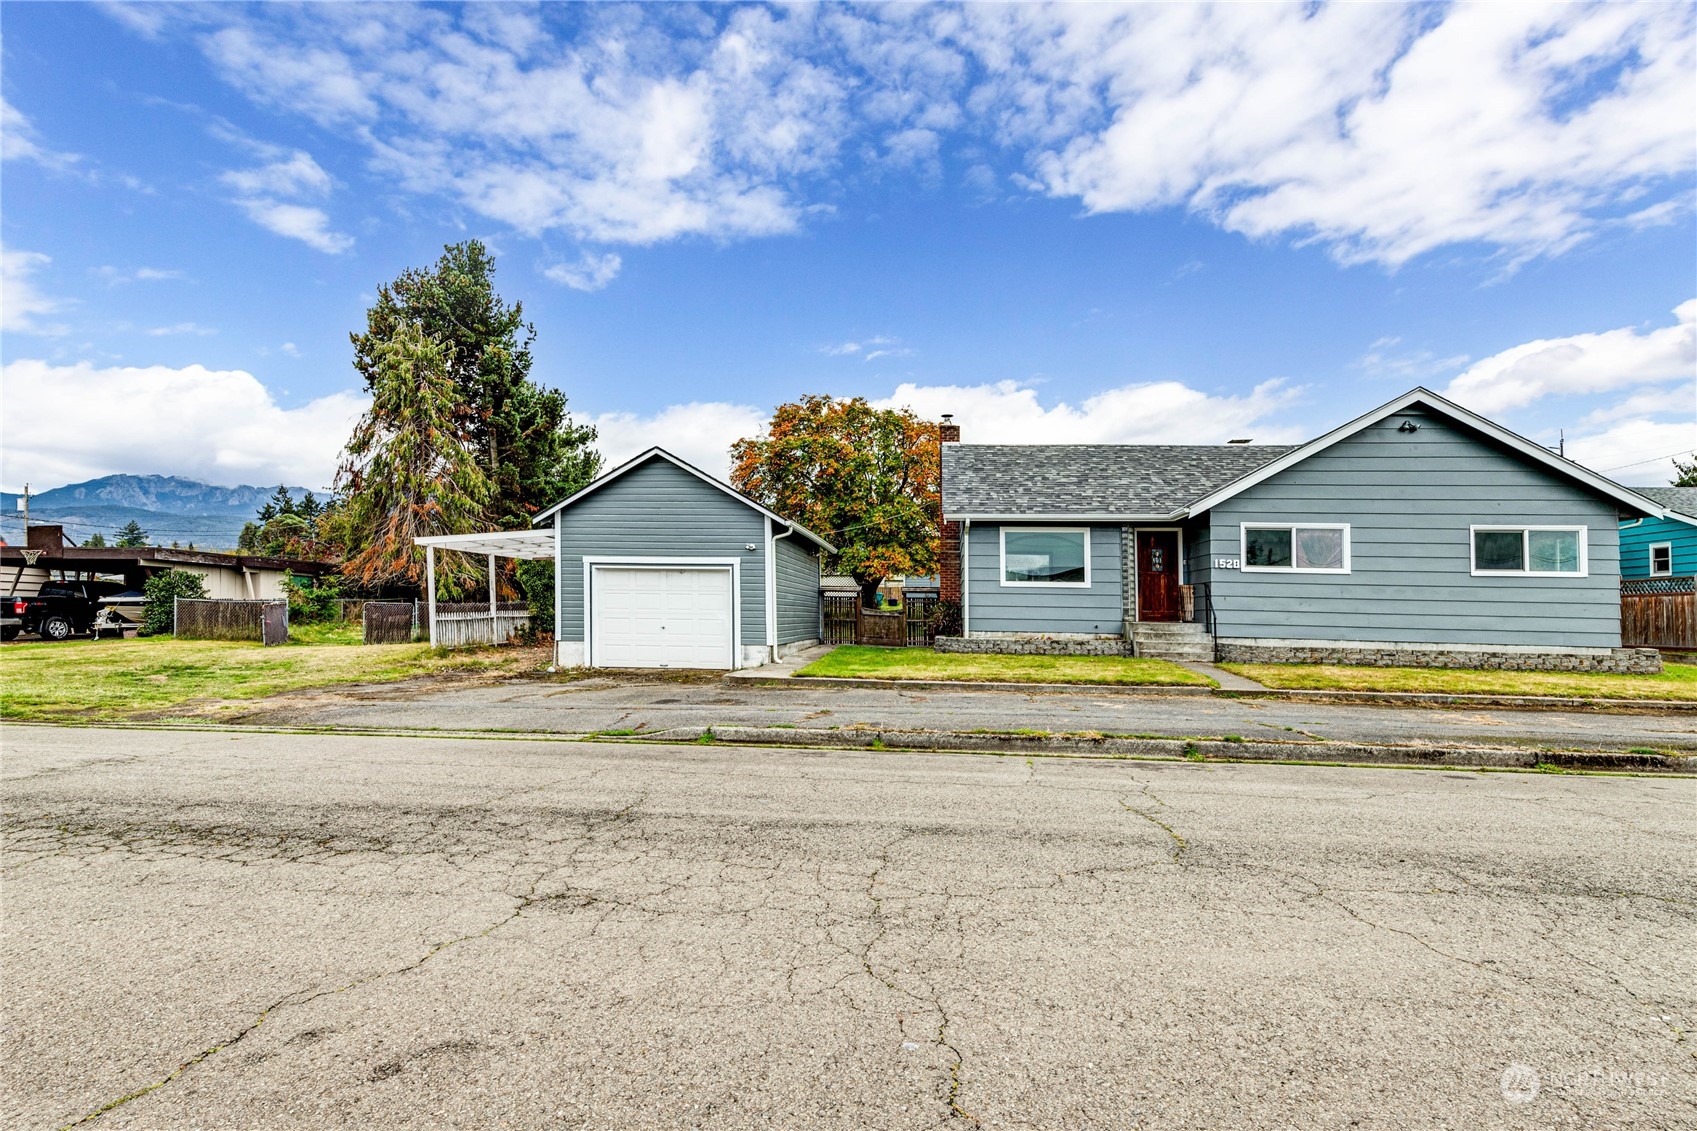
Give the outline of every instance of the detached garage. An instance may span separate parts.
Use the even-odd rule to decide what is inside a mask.
[[[828,542],[660,448],[651,448],[535,518],[538,526],[553,524],[556,544],[556,662],[566,666],[732,669],[762,665],[820,639],[820,554],[835,551]]]

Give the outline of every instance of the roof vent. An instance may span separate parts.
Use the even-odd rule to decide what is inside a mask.
[[[1233,445],[1242,445],[1252,443],[1252,438],[1229,439],[1228,444]]]

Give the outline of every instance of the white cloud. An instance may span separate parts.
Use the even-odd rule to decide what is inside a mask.
[[[351,248],[355,242],[351,236],[331,230],[329,217],[322,209],[296,202],[301,198],[316,199],[328,195],[334,185],[330,175],[306,152],[296,149],[288,156],[251,169],[231,170],[221,176],[220,181],[237,194],[235,203],[255,222],[280,235],[299,240],[324,253],[338,254]]]
[[[92,269],[91,273],[111,287],[138,282],[181,280],[186,277],[184,271],[172,269],[156,269],[143,266],[129,271],[122,270],[110,265],[105,265]]]
[[[541,272],[546,278],[580,291],[592,292],[603,288],[616,277],[622,266],[622,260],[619,255],[611,253],[596,255],[586,251],[576,263],[551,265]]]
[[[42,267],[51,262],[50,257],[41,253],[4,248],[0,253],[0,328],[8,332],[44,335],[58,335],[66,332],[64,325],[40,323],[37,319],[60,309],[64,302],[44,295],[36,289],[32,276]]]
[[[1404,384],[1421,384],[1440,374],[1450,372],[1466,364],[1469,359],[1465,354],[1440,357],[1430,350],[1403,346],[1402,339],[1394,336],[1377,339],[1356,363],[1356,368],[1371,377],[1392,380]]]
[[[12,361],[0,371],[8,397],[0,456],[0,481],[71,482],[117,472],[179,474],[214,483],[285,482],[327,487],[333,480],[338,453],[368,401],[351,391],[331,394],[295,408],[282,408],[259,380],[244,370],[210,370],[198,365],[178,369],[161,366],[96,368],[88,362],[60,367],[38,359]]]
[[[148,335],[157,337],[179,335],[211,336],[218,332],[214,329],[202,326],[194,322],[183,322],[171,325],[148,328],[143,332]]]
[[[696,403],[669,406],[650,416],[624,412],[606,413],[586,421],[598,429],[597,445],[603,457],[607,470],[656,445],[722,480],[728,480],[730,468],[729,448],[736,440],[762,433],[769,413],[753,406],[721,402]]]
[[[1633,327],[1533,341],[1507,349],[1472,365],[1449,385],[1445,395],[1485,414],[1527,405],[1546,396],[1602,393],[1644,384],[1674,381],[1697,382],[1697,298],[1675,308],[1676,324],[1646,332]]]
[[[1176,382],[1140,383],[1103,391],[1074,406],[1064,403],[1042,405],[1035,389],[1010,381],[978,386],[934,386],[903,383],[888,396],[871,401],[877,407],[910,408],[927,420],[952,412],[968,443],[1213,443],[1248,435],[1262,442],[1288,442],[1310,436],[1267,419],[1290,404],[1299,392],[1276,381],[1265,382],[1243,397],[1209,395]],[[723,480],[729,476],[729,447],[738,439],[763,434],[770,410],[730,402],[673,404],[653,414],[609,413],[588,420],[600,430],[598,444],[608,469],[652,446],[660,446]]]
[[[1622,421],[1593,434],[1567,438],[1567,456],[1624,484],[1640,486],[1666,485],[1674,479],[1673,455],[1690,459],[1697,447],[1697,420],[1662,421],[1640,418]]]
[[[1270,423],[1268,418],[1292,403],[1300,391],[1275,380],[1261,383],[1245,396],[1210,395],[1176,381],[1133,384],[1105,390],[1074,405],[1063,402],[1044,407],[1035,388],[1010,381],[974,386],[923,386],[910,383],[899,385],[890,396],[873,402],[880,407],[907,407],[928,420],[952,413],[966,443],[1218,443],[1247,436],[1261,442],[1286,442],[1311,438],[1298,430]]]
[[[44,146],[29,118],[6,100],[0,97],[0,160],[30,160],[52,169],[65,169],[81,160],[79,155],[52,151]]]
[[[859,157],[880,176],[935,176],[938,162],[996,149],[1024,166],[1010,181],[1103,212],[1180,208],[1249,237],[1320,241],[1341,261],[1398,265],[1441,246],[1475,244],[1502,251],[1507,262],[1560,252],[1608,225],[1662,222],[1689,208],[1697,11],[1689,5],[1290,5],[1016,5],[734,8],[700,19],[650,7],[579,9],[568,40],[533,12],[474,6],[461,13],[402,5],[171,9],[227,80],[260,103],[304,116],[367,147],[374,167],[412,192],[441,195],[529,234],[561,229],[589,242],[645,244],[696,233],[726,239],[794,231],[810,205],[837,192],[847,158]]]

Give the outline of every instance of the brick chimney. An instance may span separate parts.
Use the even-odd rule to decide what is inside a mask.
[[[939,581],[939,599],[960,604],[962,597],[961,524],[943,521],[940,528],[940,541],[938,567]],[[961,438],[961,427],[954,423],[950,414],[943,414],[939,426],[939,443],[959,443]]]

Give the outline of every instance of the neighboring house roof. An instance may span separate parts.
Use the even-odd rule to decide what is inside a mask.
[[[1077,520],[1118,521],[1174,520],[1199,514],[1392,415],[1419,406],[1459,422],[1556,475],[1574,481],[1634,511],[1661,518],[1667,506],[1624,487],[1424,388],[1417,388],[1303,445],[943,445],[944,515],[949,520]]]
[[[1671,513],[1666,516],[1697,525],[1697,487],[1644,487],[1634,489],[1640,494],[1665,507]]]
[[[1055,518],[1081,520],[1169,519],[1182,516],[1189,503],[1292,451],[1291,445],[988,445],[947,443],[943,447],[943,509],[950,520],[970,520]]]
[[[305,575],[319,575],[337,570],[336,564],[317,561],[155,547],[128,548],[66,546],[61,549],[45,551],[37,560],[44,567],[102,572],[132,565],[151,567],[182,566],[202,566],[240,570],[284,571]],[[0,563],[10,566],[26,560],[24,547],[0,546]]]
[[[836,553],[836,547],[812,531],[775,513],[750,497],[711,476],[656,445],[609,471],[581,490],[535,516],[532,525],[540,525],[555,514],[603,488],[631,471],[656,459],[662,459],[739,501],[786,528],[786,533],[802,536],[828,553]]]

